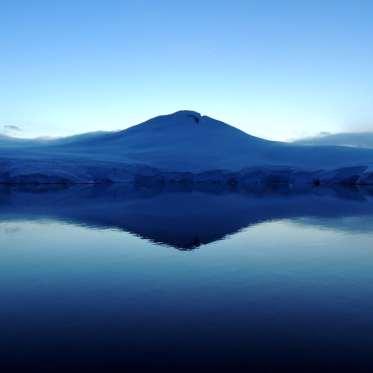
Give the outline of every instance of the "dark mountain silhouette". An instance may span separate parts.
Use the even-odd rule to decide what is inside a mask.
[[[184,250],[193,249],[224,238],[252,225],[283,219],[299,219],[299,223],[360,231],[373,231],[373,192],[366,189],[336,188],[314,188],[299,191],[283,188],[235,192],[217,187],[208,191],[194,190],[180,188],[168,189],[157,189],[147,188],[139,189],[112,186],[90,187],[20,188],[9,187],[0,189],[0,221],[33,220],[48,218],[99,229],[116,229],[128,232],[149,240]],[[339,222],[350,217],[355,218],[345,227]]]

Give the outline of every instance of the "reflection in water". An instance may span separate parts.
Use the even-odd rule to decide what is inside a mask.
[[[0,372],[81,372],[194,371],[261,372],[373,372],[371,348],[373,344],[373,223],[373,197],[367,189],[253,190],[221,190],[216,186],[201,190],[191,190],[180,187],[153,189],[130,189],[117,185],[103,187],[43,188],[2,188],[0,195]],[[187,253],[169,249],[157,250],[149,240],[185,250],[216,242],[207,247]]]
[[[63,188],[57,186],[53,188],[34,187],[2,188],[0,192],[0,221],[23,219],[31,220],[48,218],[100,229],[116,229],[126,231],[157,243],[169,245],[179,249],[192,249],[224,238],[247,227],[268,221],[290,219],[302,224],[310,224],[332,229],[345,229],[352,232],[373,231],[373,192],[369,189],[343,188],[329,189],[314,188],[305,190],[292,190],[287,188],[248,190],[228,190],[213,186],[200,190],[191,190],[178,186],[156,189],[129,188],[119,185]]]

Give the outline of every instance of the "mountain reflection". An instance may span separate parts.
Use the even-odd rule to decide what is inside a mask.
[[[301,190],[286,188],[239,190],[233,188],[228,190],[212,185],[192,189],[178,185],[153,188],[138,188],[126,187],[120,184],[103,186],[45,187],[17,186],[0,188],[0,221],[52,219],[97,229],[116,229],[126,231],[159,244],[165,244],[179,249],[188,250],[222,239],[239,231],[244,228],[267,221],[291,219],[298,223],[319,226],[335,230],[364,231],[373,231],[373,193],[372,189],[356,188],[313,188]]]

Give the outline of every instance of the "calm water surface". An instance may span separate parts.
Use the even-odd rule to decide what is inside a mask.
[[[96,369],[110,371],[117,367],[155,371],[190,369],[194,371],[225,367],[227,371],[311,371],[373,371],[373,196],[367,191],[345,190],[298,193],[287,192],[219,193],[188,191],[130,191],[82,188],[77,190],[25,190],[3,189],[0,194],[0,365],[9,370],[19,368],[29,371],[52,371],[58,367],[67,371]]]

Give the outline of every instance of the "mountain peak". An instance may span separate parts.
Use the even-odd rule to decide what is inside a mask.
[[[201,117],[201,114],[195,111],[189,110],[180,110],[175,112],[171,114],[168,115],[177,116],[188,116],[192,115],[197,117]]]
[[[172,117],[182,121],[192,121],[195,123],[199,123],[202,116],[200,113],[194,111],[188,110],[181,110],[174,113],[167,115],[163,116],[166,117]]]
[[[186,129],[190,129],[190,127],[195,127],[195,125],[200,123],[205,117],[199,113],[194,111],[186,110],[182,110],[170,114],[162,115],[152,118],[144,122],[132,127],[130,127],[122,131],[122,133],[131,133],[151,128],[153,130],[163,130],[167,128],[169,130],[175,130],[176,128],[179,130],[182,128]]]

